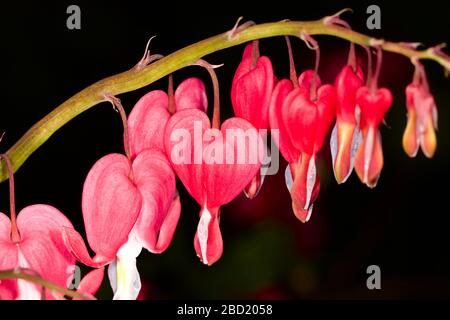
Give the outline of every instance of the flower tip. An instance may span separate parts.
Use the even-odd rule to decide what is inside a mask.
[[[419,144],[416,135],[415,114],[411,112],[408,116],[408,120],[407,125],[404,132],[402,142],[403,148],[405,152],[409,157],[414,158],[417,154],[419,148]]]
[[[254,176],[250,183],[245,187],[244,192],[245,196],[250,200],[255,198],[258,194],[260,190],[263,183],[263,179],[264,177],[259,173],[255,176]]]
[[[299,207],[298,206],[295,201],[292,201],[292,206],[295,216],[303,223],[305,223],[309,221],[311,217],[313,209],[313,205],[312,203],[308,209],[306,209]]]
[[[353,170],[355,153],[361,141],[359,131],[355,124],[352,123],[338,122],[333,129],[330,141],[330,146],[332,155],[334,176],[338,184],[344,183],[348,178]]]

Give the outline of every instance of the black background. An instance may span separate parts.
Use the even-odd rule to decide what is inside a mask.
[[[222,259],[212,267],[202,266],[195,254],[192,243],[196,227],[199,207],[179,184],[182,197],[182,214],[173,243],[163,255],[141,254],[138,264],[144,284],[143,297],[150,299],[181,298],[384,298],[450,298],[450,242],[448,204],[450,103],[449,84],[438,64],[426,62],[430,82],[439,110],[438,150],[431,161],[421,154],[410,160],[401,148],[401,138],[406,121],[404,89],[411,79],[412,69],[407,58],[385,53],[380,83],[392,89],[396,99],[386,118],[389,127],[382,127],[385,165],[378,185],[373,191],[362,185],[354,174],[342,187],[336,184],[331,170],[329,150],[325,147],[322,153],[320,171],[322,187],[311,221],[303,225],[292,214],[282,172],[268,178],[256,200],[248,201],[242,196],[223,208],[221,222],[225,245]],[[0,131],[7,132],[0,146],[4,152],[33,124],[75,93],[98,80],[130,68],[141,58],[148,37],[158,35],[151,45],[152,53],[167,54],[195,42],[230,29],[241,15],[258,23],[282,20],[314,20],[349,6],[355,11],[344,16],[357,31],[395,41],[419,41],[431,45],[449,41],[448,9],[442,1],[411,2],[281,1],[262,2],[224,1],[197,2],[151,1],[105,1],[11,2],[0,5],[1,99]],[[120,119],[108,104],[103,103],[80,115],[56,133],[26,161],[16,175],[16,202],[19,209],[31,204],[44,203],[54,205],[68,216],[80,232],[84,234],[80,204],[82,187],[86,174],[97,159],[110,152],[122,152]],[[221,86],[223,119],[232,115],[229,93],[231,80],[243,49],[242,45],[207,57],[208,62],[225,65],[217,71]],[[331,82],[345,61],[348,46],[343,40],[318,36],[323,54],[320,70],[324,82]],[[261,52],[271,57],[278,78],[287,77],[287,55],[283,38],[261,40]],[[163,79],[147,87],[120,96],[128,113],[140,96],[153,89],[166,87],[167,80]],[[372,264],[380,265],[382,273],[382,290],[369,291],[366,287],[366,267]],[[293,40],[298,70],[312,67],[314,55],[299,41]],[[381,5],[382,29],[374,31],[366,29],[366,7],[371,4]],[[66,9],[69,4],[79,4],[82,13],[81,30],[68,30]],[[190,76],[202,76],[210,92],[211,86],[205,71],[192,67],[175,73],[175,84]],[[0,211],[9,213],[7,182],[0,185]],[[99,298],[111,298],[106,279]]]

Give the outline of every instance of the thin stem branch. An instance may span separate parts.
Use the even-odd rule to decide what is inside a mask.
[[[85,300],[91,300],[95,299],[93,296],[67,289],[56,284],[48,281],[36,275],[28,273],[21,269],[13,269],[7,270],[0,271],[0,279],[20,279],[28,281],[43,287],[50,290],[59,292],[65,296],[73,298],[77,298]]]
[[[10,209],[11,231],[10,238],[13,243],[18,243],[22,240],[18,229],[16,220],[17,216],[16,217],[15,198],[15,191],[14,176],[12,167],[11,162],[9,158],[6,154],[0,154],[0,159],[4,160],[7,166],[8,173],[9,179],[9,193]]]
[[[194,64],[198,65],[206,69],[210,75],[213,87],[214,98],[213,103],[213,111],[212,124],[212,128],[219,129],[220,129],[220,95],[219,84],[217,76],[214,70],[214,66],[213,66],[207,62],[201,59]]]
[[[114,96],[112,96],[108,94],[109,95],[105,95],[105,98],[112,104],[115,109],[120,115],[123,127],[124,145],[124,150],[127,157],[131,165],[131,152],[129,138],[129,134],[127,116],[123,106],[122,105],[120,99]]]
[[[242,30],[237,30],[231,38],[229,31],[198,42],[177,51],[147,66],[140,68],[134,68],[99,81],[71,97],[30,128],[7,152],[11,160],[15,172],[33,152],[49,139],[52,134],[76,116],[101,102],[105,100],[105,94],[117,95],[144,87],[165,76],[182,68],[193,64],[204,56],[227,48],[258,39],[280,36],[298,36],[299,32],[305,32],[310,35],[329,35],[362,45],[371,46],[374,39],[370,37],[338,25],[328,25],[323,19],[305,22],[297,21],[285,21],[261,24],[248,27]],[[398,43],[385,41],[380,45],[383,50],[400,54],[410,58],[434,60],[441,65],[450,73],[450,58],[435,48],[419,50]],[[0,169],[0,182],[8,178],[6,167],[2,165]]]
[[[379,75],[381,70],[382,60],[382,56],[383,54],[381,48],[377,48],[377,62],[375,71],[373,77],[372,81],[369,85],[370,90],[371,90],[374,94],[378,87],[378,83]]]
[[[171,114],[175,113],[176,109],[175,107],[174,92],[173,78],[173,74],[170,74],[168,77],[168,110],[170,114]]]
[[[296,88],[298,87],[298,80],[296,70],[296,68],[293,56],[292,48],[290,40],[288,36],[285,36],[285,39],[287,46],[289,61],[289,67],[290,75],[290,79],[295,89]]]

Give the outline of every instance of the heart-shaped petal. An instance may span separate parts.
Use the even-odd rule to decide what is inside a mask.
[[[361,129],[364,129],[371,125],[374,128],[378,128],[378,127],[392,103],[392,95],[389,89],[383,88],[378,89],[374,92],[372,92],[365,86],[358,89],[356,99],[357,104],[360,108],[361,114],[361,118],[360,125]]]
[[[162,151],[164,151],[164,140],[163,133],[167,122],[170,117],[170,114],[168,110],[168,97],[165,92],[158,90],[154,90],[143,96],[136,104],[132,110],[128,118],[129,139],[132,159],[133,158],[142,151],[148,148],[157,148]]]
[[[262,56],[257,59],[255,66],[252,66],[251,55],[253,44],[248,44],[245,49],[243,59],[237,70],[233,80],[231,93],[232,103],[236,116],[247,120],[259,129],[267,129],[269,125],[268,115],[271,97],[274,86],[274,77],[272,65],[268,57]]]
[[[322,85],[318,91],[318,95],[316,103],[318,112],[317,126],[315,139],[314,150],[317,153],[322,147],[326,136],[333,122],[335,117],[336,97],[336,92],[333,86],[329,85]]]
[[[282,110],[283,122],[288,131],[292,143],[297,150],[311,154],[314,152],[315,136],[317,126],[318,110],[316,104],[310,100],[307,94],[303,91],[299,89],[295,89],[285,99]]]
[[[198,110],[184,110],[174,115],[170,120],[166,129],[166,150],[175,171],[191,195],[202,205],[206,202],[209,207],[218,207],[234,199],[245,187],[259,170],[263,156],[263,142],[257,131],[248,121],[238,118],[231,118],[223,123],[221,131],[206,130],[211,128],[207,115]],[[180,149],[188,161],[177,161]],[[183,139],[176,139],[177,135]]]
[[[206,112],[208,103],[205,87],[203,81],[195,77],[191,77],[183,81],[177,88],[174,95],[176,110],[177,112],[181,110],[188,109],[198,109],[202,111]]]
[[[302,93],[309,95],[310,93],[311,86],[313,82],[314,77],[315,78],[316,88],[320,88],[321,84],[321,80],[319,76],[319,75],[314,76],[315,72],[314,70],[305,70],[305,71],[301,73],[298,79],[298,84],[299,88],[304,92]]]
[[[352,66],[346,64],[336,78],[335,83],[336,94],[337,98],[336,109],[337,120],[355,124],[356,120],[355,116],[356,98],[357,90],[363,86],[363,74],[359,65],[355,72]]]
[[[180,215],[181,206],[179,200],[176,190],[176,183],[175,176],[171,167],[164,154],[155,149],[147,149],[138,155],[133,163],[133,168],[134,182],[142,196],[142,207],[138,219],[134,228],[140,241],[146,249],[153,253],[161,253],[167,248],[171,241]]]
[[[18,247],[20,257],[17,266],[30,269],[44,279],[64,287],[73,276],[73,267],[75,260],[64,244],[62,233],[64,228],[72,228],[71,222],[58,210],[52,206],[44,205],[33,205],[22,209],[17,218],[17,225],[21,235],[21,240]],[[51,299],[62,296],[59,293],[46,290],[46,298]]]
[[[259,171],[264,153],[264,146],[261,137],[258,132],[248,121],[238,118],[230,118],[222,124],[220,135],[212,142],[206,145],[204,149],[204,162],[203,166],[204,174],[204,182],[207,194],[207,203],[209,207],[218,207],[229,202],[242,192],[246,186]],[[222,150],[224,157],[222,163],[214,163],[210,160],[210,156]]]
[[[203,155],[203,134],[210,127],[210,123],[206,114],[199,110],[191,109],[180,111],[174,114],[169,121],[166,127],[165,136],[165,147],[168,158],[177,175],[183,183],[187,190],[196,201],[201,204],[205,201],[205,195],[202,181],[203,177],[202,169]]]
[[[97,255],[93,260],[81,259],[83,263],[94,267],[98,267],[113,261],[119,248],[125,243],[131,230],[136,222],[142,206],[142,197],[139,191],[131,179],[133,172],[130,168],[130,163],[124,155],[118,154],[110,154],[97,161],[88,174],[83,188],[82,207],[87,238],[90,246]],[[79,258],[86,258],[85,253],[78,240],[71,244],[72,250],[81,249],[80,253],[75,250],[74,254]],[[70,242],[77,239],[75,233],[69,232],[67,238]]]
[[[287,129],[283,120],[283,114],[282,109],[284,102],[286,98],[293,89],[292,81],[284,79],[277,83],[274,89],[271,100],[270,111],[269,115],[271,131],[275,130],[279,130],[279,139],[274,141],[285,159],[289,162],[295,162],[299,155],[299,151],[295,148],[290,139],[289,133]]]

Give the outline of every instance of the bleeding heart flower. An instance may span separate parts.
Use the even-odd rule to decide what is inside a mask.
[[[362,141],[357,150],[355,157],[355,169],[359,178],[363,183],[372,188],[376,186],[379,177],[383,166],[383,156],[381,140],[381,135],[379,131],[379,126],[392,103],[392,94],[388,89],[382,88],[370,91],[367,85],[358,89],[356,99],[357,104],[360,108],[360,126],[362,134]]]
[[[203,82],[196,78],[188,78],[177,87],[172,105],[170,100],[173,92],[166,93],[158,90],[152,91],[140,99],[133,109],[124,126],[129,134],[124,134],[125,147],[129,143],[129,158],[119,154],[111,154],[98,161],[91,170],[86,180],[83,191],[83,213],[88,241],[96,256],[91,259],[81,236],[74,230],[66,229],[67,244],[81,262],[94,267],[110,264],[108,272],[115,299],[135,299],[141,287],[140,278],[136,266],[136,259],[143,247],[153,253],[161,253],[167,248],[171,241],[179,218],[181,207],[178,194],[175,187],[175,176],[165,155],[163,140],[164,130],[172,112],[193,108],[197,108],[206,111],[207,99]]]
[[[269,118],[268,120],[270,101],[275,81],[271,60],[266,56],[259,56],[252,57],[252,52],[254,48],[254,44],[250,43],[246,47],[241,61],[237,69],[232,82],[231,97],[232,103],[236,116],[247,120],[258,129],[268,129],[269,125]]]
[[[6,270],[19,268],[30,270],[45,280],[66,288],[73,276],[75,259],[65,247],[62,234],[64,227],[72,227],[71,222],[58,210],[52,206],[40,204],[29,206],[21,210],[16,219],[14,195],[14,178],[10,160],[5,154],[0,156],[6,163],[9,174],[11,220],[4,214],[0,212],[0,270]],[[41,299],[41,287],[22,279],[12,279],[0,281],[0,294],[2,299]],[[62,298],[61,294],[46,290],[45,299],[57,299]]]
[[[172,116],[166,127],[165,140],[166,152],[175,171],[189,193],[201,205],[200,219],[194,241],[195,250],[204,264],[211,265],[219,259],[223,250],[223,243],[219,225],[220,215],[220,206],[232,201],[244,188],[259,170],[263,154],[262,145],[262,140],[256,129],[246,120],[238,118],[231,118],[222,123],[221,130],[211,128],[211,124],[206,114],[196,109],[179,111]]]
[[[50,205],[30,205],[22,210],[17,217],[17,226],[4,214],[0,212],[0,270],[19,268],[31,270],[44,279],[64,287],[74,274],[70,270],[75,264],[75,259],[64,245],[62,234],[63,227],[72,227],[71,222],[58,210]],[[41,299],[42,288],[25,280],[3,280],[0,286],[6,286],[13,295],[2,297],[2,299],[35,300]],[[62,298],[58,292],[46,290],[45,299],[57,299]],[[18,231],[18,237],[13,237],[12,231],[16,227]]]
[[[283,79],[276,85],[272,95],[270,110],[270,122],[271,130],[279,129],[279,141],[278,146],[283,156],[289,163],[285,173],[285,180],[292,199],[292,205],[295,215],[303,222],[309,221],[311,215],[314,202],[318,195],[320,185],[315,162],[316,153],[322,148],[325,137],[334,118],[336,94],[333,85],[322,85],[319,77],[314,70],[306,70],[297,78],[295,74],[295,68],[292,57],[289,40],[287,38],[290,60],[291,80]]]
[[[128,158],[120,154],[110,154],[102,158],[93,166],[86,179],[83,190],[82,207],[87,237],[90,246],[96,254],[94,258],[91,258],[81,236],[73,228],[66,228],[64,234],[65,242],[79,261],[91,267],[101,267],[110,264],[109,272],[111,284],[115,293],[114,299],[135,299],[140,290],[140,281],[139,274],[136,268],[136,258],[143,247],[153,253],[163,252],[171,242],[179,218],[181,206],[175,187],[175,176],[164,154],[156,149],[146,149],[138,154],[131,164]]]
[[[132,158],[142,151],[149,148],[156,148],[164,152],[164,130],[167,122],[172,114],[169,108],[169,97],[164,91],[158,90],[154,90],[143,96],[135,105],[128,118],[129,137],[131,153]],[[177,88],[174,95],[174,105],[175,109],[172,112],[187,109],[193,108],[202,110],[206,112],[207,108],[207,98],[204,84],[199,78],[188,78],[181,83]]]
[[[355,153],[358,147],[360,134],[359,131],[359,108],[356,104],[356,94],[358,89],[363,86],[363,73],[359,66],[355,69],[350,65],[346,65],[339,74],[336,79],[335,84],[337,98],[336,111],[336,123],[332,131],[330,143],[334,173],[337,183],[344,183],[350,175],[353,169]]]
[[[259,56],[258,43],[249,43],[246,47],[241,61],[237,69],[232,82],[231,97],[233,108],[236,116],[248,120],[256,129],[268,129],[269,125],[269,110],[272,92],[276,81],[270,59],[266,56]],[[262,172],[254,176],[250,183],[245,189],[246,196],[251,199],[255,197],[260,189],[264,179],[264,173]]]
[[[423,84],[412,83],[406,87],[406,102],[408,115],[408,119],[403,138],[403,146],[406,153],[411,157],[415,157],[420,146],[424,154],[429,158],[433,157],[436,149],[437,141],[435,131],[437,128],[437,108],[433,97]]]
[[[323,85],[318,88],[316,99],[311,98],[310,94],[312,81],[311,72],[301,74],[299,81],[299,88],[294,90],[285,98],[282,108],[282,120],[287,131],[293,147],[298,151],[300,155],[296,161],[291,163],[290,166],[293,182],[291,192],[294,213],[303,222],[308,221],[311,215],[314,202],[319,192],[320,184],[315,162],[316,155],[321,149],[328,131],[334,119],[335,112],[336,96],[334,87],[330,85]]]

